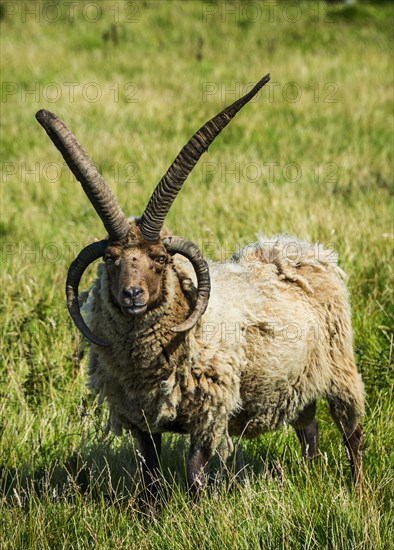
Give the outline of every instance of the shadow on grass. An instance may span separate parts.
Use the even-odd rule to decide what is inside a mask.
[[[136,449],[131,439],[123,438],[120,445],[113,444],[118,441],[112,436],[104,440],[81,445],[61,462],[55,459],[42,466],[35,467],[32,463],[12,469],[0,465],[0,494],[4,501],[12,506],[27,507],[32,498],[44,501],[71,501],[82,499],[100,502],[105,501],[112,505],[118,505],[134,503],[138,506],[143,489],[142,483],[136,465]],[[251,442],[243,442],[235,445],[235,449],[226,462],[218,454],[211,459],[208,469],[208,490],[230,492],[235,488],[256,478],[267,476],[281,484],[284,470],[291,469],[291,452],[286,456],[279,457],[275,450],[271,450],[270,446],[256,445]],[[175,495],[183,494],[187,498],[186,469],[186,461],[188,449],[188,438],[168,433],[164,438],[162,447],[160,493],[161,500],[168,501]]]

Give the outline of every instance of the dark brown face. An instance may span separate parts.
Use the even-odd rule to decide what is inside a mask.
[[[158,303],[161,297],[163,276],[167,262],[167,253],[162,243],[159,241],[153,244],[147,243],[142,244],[130,242],[120,245],[114,244],[107,247],[104,258],[110,281],[110,286],[113,299],[121,309],[124,314],[134,316],[142,314],[151,309]]]

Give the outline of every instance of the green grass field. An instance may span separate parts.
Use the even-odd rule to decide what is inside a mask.
[[[393,399],[393,308],[392,61],[392,3],[361,3],[331,7],[315,2],[127,2],[112,0],[101,2],[1,2],[2,122],[1,228],[0,513],[0,549],[26,548],[239,549],[388,549],[393,547],[394,404]],[[193,132],[269,71],[272,83],[239,114],[213,145],[190,176],[168,217],[167,226],[175,233],[193,240],[211,259],[224,259],[240,246],[255,240],[256,233],[289,233],[337,250],[342,268],[348,273],[353,312],[355,353],[368,392],[365,422],[365,487],[361,498],[354,493],[340,435],[333,425],[324,402],[319,405],[322,456],[312,469],[303,465],[295,435],[290,428],[249,442],[236,441],[236,455],[225,465],[215,460],[210,471],[211,481],[197,509],[189,502],[184,481],[186,438],[166,436],[163,455],[163,508],[155,514],[138,507],[134,478],[134,447],[127,437],[105,436],[106,409],[98,407],[85,385],[86,357],[81,358],[79,336],[66,311],[64,289],[67,267],[80,248],[105,234],[99,218],[33,115],[42,107],[53,111],[65,120],[100,168],[127,214],[140,215],[157,181]],[[83,280],[86,287],[95,271],[91,269]]]

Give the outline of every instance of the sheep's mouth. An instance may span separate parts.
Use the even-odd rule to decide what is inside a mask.
[[[142,314],[146,311],[147,307],[147,304],[135,304],[132,306],[121,306],[121,311],[122,309],[123,314],[130,316],[134,316]]]

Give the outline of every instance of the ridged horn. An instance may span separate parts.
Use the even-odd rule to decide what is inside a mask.
[[[79,283],[84,272],[91,263],[103,256],[105,250],[109,244],[109,240],[102,240],[91,244],[84,248],[70,266],[67,277],[66,286],[67,308],[75,324],[82,334],[89,340],[95,344],[102,346],[109,346],[109,343],[95,336],[87,326],[81,314],[78,298],[78,291]]]
[[[36,113],[36,118],[46,131],[48,135],[63,157],[70,169],[81,184],[86,194],[102,221],[106,229],[111,240],[121,240],[128,234],[129,228],[129,224],[125,215],[122,211],[112,192],[88,155],[72,133],[61,119],[49,111],[42,109]]]
[[[196,304],[191,314],[184,322],[177,326],[172,328],[172,332],[184,332],[194,327],[197,322],[204,313],[208,304],[210,293],[210,278],[208,265],[197,246],[192,242],[176,236],[163,238],[163,243],[167,251],[172,255],[176,253],[180,254],[187,258],[191,263],[195,271],[197,278],[197,283],[198,287]]]
[[[158,239],[165,218],[172,204],[186,179],[201,156],[218,135],[245,104],[249,102],[270,79],[270,75],[266,74],[249,92],[229,106],[203,125],[191,138],[179,153],[165,174],[156,187],[141,218],[140,227],[141,232],[147,240],[152,241]]]

